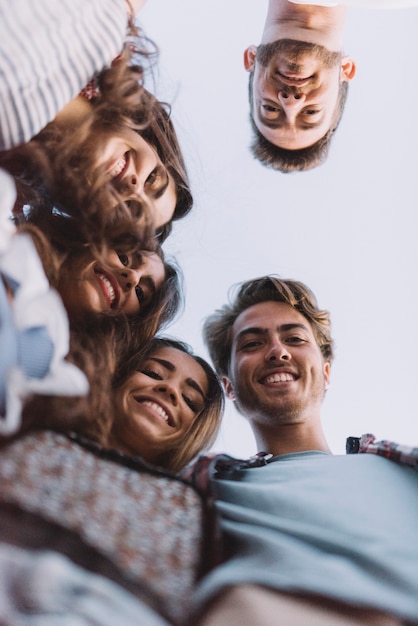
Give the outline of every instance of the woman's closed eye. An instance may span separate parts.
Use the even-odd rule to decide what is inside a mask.
[[[197,415],[203,410],[203,406],[201,401],[200,399],[196,400],[188,395],[184,394],[183,393],[183,398],[185,402],[193,412],[196,416]]]
[[[145,299],[145,293],[142,287],[139,284],[135,287],[135,291],[140,307],[144,305]]]
[[[156,371],[152,369],[148,368],[145,368],[141,370],[141,373],[145,374],[147,376],[156,380],[163,380],[162,376]]]

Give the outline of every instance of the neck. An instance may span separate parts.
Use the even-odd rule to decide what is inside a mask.
[[[324,7],[294,4],[285,0],[269,0],[268,9],[261,43],[269,43],[281,39],[293,39],[321,45],[332,51],[341,51],[343,44],[343,32],[346,12],[346,8],[341,6],[333,7]]]
[[[326,440],[322,427],[320,423],[310,424],[302,423],[304,424],[289,424],[278,426],[271,428],[260,427],[256,424],[253,429],[257,445],[257,450],[267,452],[275,455],[273,456],[291,453],[312,450],[320,451],[332,454],[331,450]]]

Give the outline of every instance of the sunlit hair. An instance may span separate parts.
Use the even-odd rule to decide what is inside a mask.
[[[161,161],[173,178],[176,191],[176,204],[172,220],[180,219],[190,211],[193,202],[184,161],[168,107],[143,87],[141,71],[132,62],[133,51],[128,45],[116,63],[99,75],[100,97],[93,101],[93,109],[90,115],[76,130],[72,129],[57,136],[53,126],[43,132],[47,147],[53,157],[54,179],[59,183],[60,189],[54,188],[54,198],[73,214],[77,206],[81,213],[87,205],[90,211],[95,207],[93,218],[100,212],[107,216],[107,221],[113,224],[116,220],[125,219],[125,212],[143,227],[153,226],[153,216],[141,201],[124,201],[105,173],[105,166],[98,168],[96,164],[97,155],[100,151],[101,131],[116,134],[125,128],[138,132],[146,142],[155,149]],[[170,233],[170,224],[160,233],[160,242]],[[37,140],[43,140],[41,132]]]
[[[181,341],[166,337],[155,337],[150,343],[146,350],[134,355],[127,362],[122,363],[115,377],[113,388],[118,389],[136,372],[141,370],[145,361],[163,348],[172,348],[188,354],[203,368],[207,377],[208,385],[208,391],[205,401],[205,407],[193,422],[184,436],[184,440],[175,447],[160,455],[157,464],[176,473],[184,467],[202,451],[209,448],[214,442],[220,426],[224,404],[224,395],[220,381],[211,366],[203,359],[195,354],[189,345]]]
[[[230,364],[233,337],[232,328],[235,321],[242,312],[256,304],[271,301],[283,302],[290,305],[305,317],[310,325],[325,362],[332,362],[334,354],[329,311],[319,309],[314,294],[304,283],[289,279],[284,279],[271,275],[248,281],[236,286],[230,295],[230,302],[210,316],[205,321],[203,333],[205,341],[216,370],[220,376],[228,376]]]
[[[288,173],[298,171],[306,171],[317,167],[325,162],[328,156],[331,141],[339,125],[346,103],[348,92],[348,81],[343,81],[340,85],[336,107],[331,128],[327,131],[325,135],[312,145],[302,149],[294,150],[285,149],[275,145],[266,139],[257,127],[254,121],[253,114],[253,78],[254,72],[250,72],[249,79],[250,124],[253,132],[253,137],[250,149],[254,157],[264,165],[270,168],[284,173]]]

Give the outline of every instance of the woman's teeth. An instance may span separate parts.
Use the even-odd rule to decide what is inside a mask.
[[[124,169],[126,165],[127,160],[125,155],[123,155],[117,162],[113,168],[111,169],[109,173],[112,178],[115,178],[121,174],[121,173]]]
[[[110,303],[111,306],[115,301],[116,297],[115,291],[110,281],[105,275],[100,272],[96,271],[96,273],[104,285],[106,289]]]

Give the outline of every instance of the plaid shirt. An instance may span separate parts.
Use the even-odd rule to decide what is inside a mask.
[[[237,459],[225,454],[211,454],[201,456],[191,465],[182,470],[182,476],[190,481],[203,493],[208,497],[212,497],[210,479],[218,472],[229,472],[232,476],[235,471],[266,465],[273,455],[265,452],[260,452],[248,459]],[[346,441],[346,454],[366,453],[379,455],[401,464],[407,465],[418,471],[418,447],[410,447],[387,440],[376,441],[375,435],[365,434],[360,437],[348,437]]]

